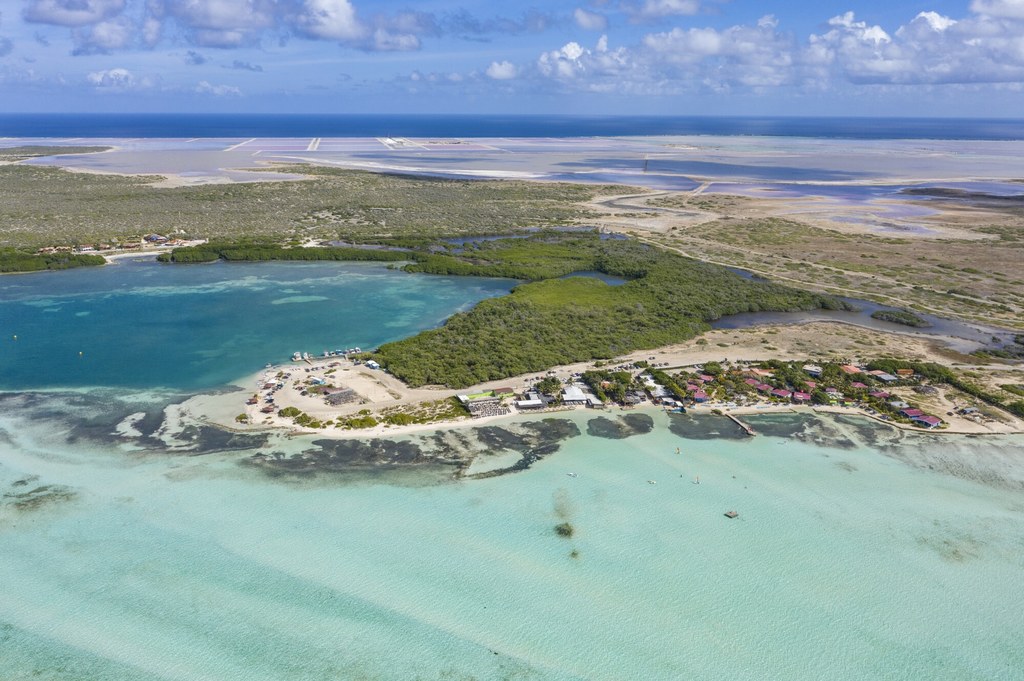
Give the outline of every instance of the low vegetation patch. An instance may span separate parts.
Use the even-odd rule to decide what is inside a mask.
[[[102,256],[86,254],[58,253],[42,255],[33,253],[18,249],[6,248],[0,248],[0,273],[23,272],[68,269],[79,267],[104,265],[106,261]]]
[[[830,296],[810,293],[775,284],[748,280],[724,268],[696,261],[630,240],[602,240],[598,234],[543,233],[524,239],[485,242],[461,254],[435,255],[407,266],[409,270],[446,274],[513,277],[530,280],[505,297],[482,301],[471,311],[454,315],[443,327],[381,347],[374,356],[394,374],[411,385],[438,384],[461,387],[581,361],[612,358],[637,349],[657,347],[686,340],[708,329],[708,322],[728,314],[763,311],[791,311],[820,308],[845,309],[847,304]],[[611,286],[595,278],[554,278],[587,269],[631,280],[620,286]]]
[[[94,153],[108,151],[112,147],[98,146],[55,146],[33,145],[24,145],[14,147],[0,148],[0,162],[15,162],[28,159],[60,155]]]
[[[893,310],[879,310],[871,313],[872,318],[880,320],[917,328],[926,328],[931,326],[931,324],[917,315],[909,311]]]

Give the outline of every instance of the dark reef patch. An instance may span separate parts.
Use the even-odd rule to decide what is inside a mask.
[[[551,418],[546,418],[541,420],[524,422],[517,425],[526,431],[547,442],[559,442],[580,436],[581,432],[578,425],[573,421],[567,419]]]
[[[622,439],[651,432],[654,427],[654,421],[652,417],[646,414],[627,414],[614,419],[602,416],[589,420],[587,426],[587,435],[608,439]]]
[[[490,426],[465,430],[440,431],[408,439],[320,439],[312,442],[312,447],[291,456],[281,452],[260,452],[243,460],[243,465],[259,468],[273,477],[310,477],[320,473],[355,475],[365,478],[419,471],[423,474],[405,482],[420,484],[463,478],[476,479],[499,476],[528,469],[535,462],[558,451],[563,441],[581,434],[575,422],[563,419],[544,419],[502,427]],[[470,466],[477,457],[505,455],[510,452],[519,456],[511,465],[478,473],[469,473]],[[388,482],[399,482],[388,477]]]
[[[579,428],[574,422],[564,419],[547,418],[539,421],[531,421],[517,424],[511,427],[517,429],[488,427],[472,430],[484,448],[484,452],[479,452],[475,456],[511,451],[519,453],[522,457],[510,466],[473,474],[463,473],[463,477],[473,479],[488,478],[526,470],[538,461],[558,451],[563,441],[581,435]],[[467,462],[463,470],[471,463],[472,456]]]
[[[808,414],[794,413],[775,413],[771,414],[756,414],[743,417],[759,434],[770,437],[789,438],[825,448],[848,450],[854,449],[858,446],[837,424],[830,419]]]
[[[235,451],[241,451],[255,449],[266,445],[270,436],[262,433],[252,434],[240,434],[214,427],[188,425],[176,436],[181,440],[192,443],[193,447],[188,450],[188,455],[203,455]]]
[[[22,512],[28,512],[40,510],[46,507],[73,500],[77,493],[71,488],[61,485],[42,485],[23,491],[3,493],[2,503]]]
[[[714,415],[699,415],[670,413],[669,418],[669,426],[672,433],[680,437],[693,440],[745,440],[750,437],[735,423],[731,420],[722,416]]]

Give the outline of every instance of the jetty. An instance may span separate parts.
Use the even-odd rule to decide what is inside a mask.
[[[732,414],[726,413],[725,415],[734,422],[749,436],[754,436],[758,433],[751,427]]]

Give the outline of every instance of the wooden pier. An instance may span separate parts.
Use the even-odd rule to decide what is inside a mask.
[[[748,425],[741,421],[735,416],[729,413],[724,414],[730,419],[736,423],[748,436],[754,436],[757,434],[755,430]]]

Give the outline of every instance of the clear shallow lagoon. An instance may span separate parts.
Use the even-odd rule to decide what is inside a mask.
[[[0,389],[82,386],[162,387],[192,389],[217,387],[256,371],[266,363],[286,361],[296,351],[315,353],[357,346],[367,349],[439,324],[456,311],[470,307],[482,298],[506,294],[513,284],[507,280],[410,275],[378,263],[219,263],[210,265],[168,266],[149,260],[126,259],[106,267],[0,278]]]
[[[166,397],[156,387],[187,389],[224,383],[297,349],[371,344],[432,325],[457,308],[507,289],[507,282],[413,277],[371,265],[299,264],[175,267],[128,262],[116,268],[0,278],[4,331],[12,310],[37,325],[74,323],[104,312],[121,335],[102,383],[83,373],[86,389],[0,395],[0,678],[155,680],[496,679],[1017,679],[1023,676],[1024,476],[1021,439],[909,436],[853,419],[750,417],[761,436],[739,439],[728,421],[674,417],[652,410],[653,430],[621,440],[591,412],[571,413],[574,435],[523,473],[449,483],[435,469],[280,476],[241,463],[256,451],[295,454],[315,448],[316,436],[222,443],[202,456],[175,453],[116,435],[115,426],[130,413],[143,414],[139,429],[159,431]],[[140,368],[127,344],[141,338],[175,370]],[[46,367],[31,386],[55,389],[70,384]],[[500,437],[475,431],[496,457],[506,457]],[[188,333],[146,331],[196,319]],[[208,319],[233,320],[230,332],[208,329]],[[369,311],[356,305],[352,291],[377,301]],[[553,532],[562,521],[574,526],[570,539]],[[4,382],[26,360],[3,364]]]
[[[868,445],[856,426],[828,422],[830,446],[772,436],[749,439],[682,439],[667,428],[667,415],[657,414],[655,431],[621,441],[579,435],[525,473],[486,480],[421,486],[317,477],[284,483],[238,467],[231,457],[138,458],[85,446],[68,448],[59,435],[3,417],[3,426],[15,441],[4,445],[3,486],[32,473],[74,495],[28,512],[4,508],[0,530],[1,675],[93,679],[573,679],[1018,679],[1024,667],[1021,576],[1024,569],[1024,508],[1021,493],[908,465]],[[977,440],[972,452],[981,458],[1017,446],[1007,439]],[[560,521],[575,526],[570,540],[552,532]],[[573,415],[584,432],[590,414]],[[742,513],[736,521],[721,515],[731,508]]]

